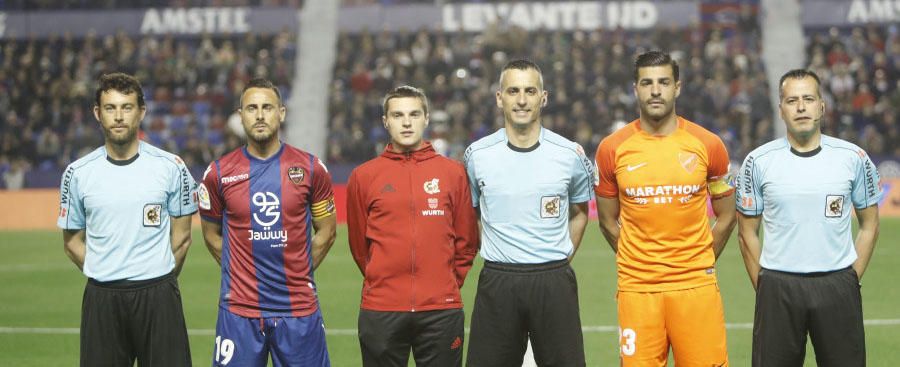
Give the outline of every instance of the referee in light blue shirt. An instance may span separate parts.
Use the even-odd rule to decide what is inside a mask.
[[[140,84],[134,77],[119,72],[101,76],[93,111],[105,135],[105,145],[67,166],[61,181],[60,208],[57,224],[63,230],[64,248],[67,255],[89,279],[84,293],[80,334],[81,366],[132,366],[136,358],[139,366],[191,366],[191,358],[181,300],[176,278],[191,242],[191,215],[197,211],[196,184],[182,161],[176,156],[137,140],[137,130],[146,110]]]
[[[808,333],[811,339],[819,366],[866,366],[865,343],[859,282],[867,266],[877,239],[879,222],[877,205],[882,196],[878,174],[873,163],[862,149],[848,142],[820,134],[820,124],[825,108],[819,89],[819,79],[813,72],[793,69],[781,77],[779,109],[787,129],[787,136],[768,143],[752,151],[746,158],[737,177],[736,197],[739,216],[739,238],[746,267],[757,293],[754,323],[752,366],[803,366]],[[860,226],[855,241],[851,229],[851,213],[854,209]],[[761,223],[764,229],[764,245],[758,236]]]
[[[482,228],[482,256],[486,263],[480,276],[472,317],[467,366],[521,366],[530,334],[536,363],[551,366],[585,366],[575,273],[568,264],[581,240],[588,218],[588,202],[592,196],[593,165],[577,144],[541,127],[540,111],[548,99],[538,65],[526,60],[515,60],[507,64],[501,72],[500,89],[496,94],[497,104],[504,112],[505,128],[475,142],[466,150],[465,163],[471,186],[473,203],[479,211]]]

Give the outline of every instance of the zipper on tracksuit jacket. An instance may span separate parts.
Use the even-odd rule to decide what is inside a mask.
[[[409,196],[410,201],[412,237],[411,266],[411,290],[410,294],[411,298],[411,311],[416,313],[415,304],[415,272],[416,250],[416,225],[415,216],[416,212],[415,207],[415,203],[413,191],[414,184],[413,183],[413,168],[407,169],[409,180],[409,186],[411,191]],[[407,151],[405,164],[410,164],[415,165],[411,158],[411,153]]]

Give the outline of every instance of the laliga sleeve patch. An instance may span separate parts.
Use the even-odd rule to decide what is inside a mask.
[[[145,204],[143,211],[143,226],[148,227],[159,227],[161,224],[161,214],[162,204]]]
[[[210,199],[208,190],[204,184],[200,184],[198,191],[198,199],[199,203],[198,204],[201,209],[207,210],[211,209]]]
[[[540,214],[541,218],[560,218],[560,196],[556,195],[554,196],[543,196],[541,199],[541,203]]]

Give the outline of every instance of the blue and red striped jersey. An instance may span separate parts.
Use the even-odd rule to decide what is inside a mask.
[[[198,192],[201,217],[205,220],[223,224],[223,237],[221,267],[222,271],[220,305],[235,314],[246,317],[306,316],[316,311],[318,307],[311,255],[312,251],[313,219],[334,215],[334,196],[330,176],[325,166],[316,156],[283,143],[278,153],[268,159],[260,160],[250,155],[245,147],[237,149],[212,162],[206,171]]]

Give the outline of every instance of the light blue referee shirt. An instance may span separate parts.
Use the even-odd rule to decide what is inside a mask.
[[[846,141],[822,135],[820,149],[807,153],[794,152],[785,137],[772,141],[752,151],[745,159],[737,178],[736,197],[738,210],[743,214],[753,216],[762,215],[764,239],[760,262],[762,268],[799,273],[834,271],[850,266],[857,258],[851,226],[851,207],[862,209],[878,204],[882,196],[877,170],[864,150]]]
[[[170,217],[188,215],[197,212],[196,183],[179,157],[140,141],[137,157],[126,161],[113,161],[108,158],[105,147],[101,147],[69,165],[63,174],[60,191],[60,211],[57,224],[60,228],[72,230],[85,229],[87,249],[83,271],[86,276],[101,281],[150,279],[170,273],[175,265],[170,236]]]
[[[516,148],[509,143],[504,128],[475,142],[467,148],[464,160],[470,182],[473,204],[480,209],[482,228],[482,244],[481,255],[485,260],[503,263],[534,264],[566,259],[573,252],[573,246],[569,233],[569,203],[587,203],[592,197],[593,165],[578,145],[542,127],[538,143],[534,147],[527,149]]]

